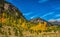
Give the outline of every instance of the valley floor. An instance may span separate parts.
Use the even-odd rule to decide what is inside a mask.
[[[28,32],[24,32],[27,33],[23,36],[26,37],[60,37],[60,33],[51,32],[47,32],[37,33],[39,34],[35,33],[32,34]]]
[[[58,32],[59,31],[53,32],[55,31],[49,32],[37,32],[33,31],[35,32],[30,32],[30,30],[25,30],[21,31],[19,30],[15,27],[4,25],[1,27],[0,28],[0,37],[60,37],[60,31]]]

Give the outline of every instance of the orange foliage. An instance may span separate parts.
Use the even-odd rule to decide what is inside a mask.
[[[0,17],[0,22],[4,23],[5,21],[4,17],[2,17],[1,19]]]

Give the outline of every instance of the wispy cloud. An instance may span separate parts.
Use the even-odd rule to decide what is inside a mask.
[[[56,18],[58,19],[50,19],[47,21],[57,21],[55,20],[60,21],[60,18]]]
[[[60,17],[60,14],[56,14],[55,17]]]
[[[55,12],[50,12],[48,13],[47,13],[41,17],[45,17],[54,13]]]
[[[37,2],[42,3],[47,2],[49,0],[40,0]]]
[[[32,12],[28,12],[30,13],[24,13],[23,15],[27,16],[32,14]]]
[[[36,16],[29,17],[32,19],[38,16],[39,15],[34,15]]]
[[[52,20],[56,20],[54,19],[49,19],[49,21]]]

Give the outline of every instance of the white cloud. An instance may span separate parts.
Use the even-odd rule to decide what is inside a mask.
[[[39,16],[37,15],[33,16],[30,18],[33,19],[33,18]]]
[[[54,19],[49,19],[49,21],[52,20],[56,20]]]
[[[56,21],[60,21],[60,18],[56,18],[58,19],[49,19],[48,21],[52,22]]]
[[[51,22],[55,22],[57,20],[55,19],[50,19],[47,21]]]
[[[47,2],[49,0],[40,0],[37,2],[42,3]]]
[[[24,13],[23,15],[27,16],[32,14],[32,12],[28,12],[30,13]]]
[[[47,13],[41,17],[45,17],[54,13],[55,12],[50,12],[48,13]]]

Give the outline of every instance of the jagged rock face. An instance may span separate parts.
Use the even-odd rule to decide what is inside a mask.
[[[4,6],[4,10],[8,10],[9,6],[9,4],[5,3]]]
[[[20,16],[23,16],[21,12],[15,7],[11,4],[7,3],[4,3],[4,11],[8,11],[8,13],[16,17],[19,17],[20,19]]]
[[[29,21],[36,23],[41,22],[45,22],[43,20],[39,18],[34,18],[36,19],[32,19]]]

